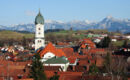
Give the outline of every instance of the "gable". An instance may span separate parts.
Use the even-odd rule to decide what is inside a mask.
[[[51,58],[55,56],[56,55],[51,52],[47,52],[43,57],[44,58]]]
[[[47,52],[51,52],[52,53],[56,56],[61,57],[62,56],[66,56],[64,52],[63,53],[62,49],[58,49],[55,47],[54,47],[52,43],[49,43],[40,53],[40,57],[43,57]]]

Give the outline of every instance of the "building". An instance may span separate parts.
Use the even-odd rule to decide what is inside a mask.
[[[44,33],[44,19],[40,12],[39,10],[39,12],[35,19],[35,26],[36,24],[35,33],[35,50],[38,50],[40,48],[45,47]]]
[[[70,63],[69,62],[68,57],[67,59],[66,54],[61,50],[63,49],[59,49],[52,45],[54,44],[51,43],[47,44],[45,48],[41,50],[43,51],[40,52],[40,57],[42,58],[41,61],[45,63],[42,65],[47,66],[59,66],[63,69],[60,71],[64,70],[62,71],[66,71]]]
[[[65,56],[66,58],[66,55],[62,50],[55,47],[55,45],[54,47],[52,43],[48,43],[44,49],[42,49],[41,53],[40,51],[40,56],[42,59],[42,61],[45,61],[52,58],[56,56],[59,57]]]

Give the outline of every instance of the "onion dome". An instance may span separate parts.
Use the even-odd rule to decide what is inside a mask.
[[[44,24],[44,19],[40,12],[39,10],[39,12],[35,19],[35,24]]]

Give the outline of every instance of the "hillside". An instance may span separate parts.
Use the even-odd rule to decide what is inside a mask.
[[[32,33],[21,33],[12,31],[4,30],[5,31],[0,31],[0,39],[20,39],[24,37],[27,38],[33,38],[34,36],[34,34]]]
[[[94,29],[96,30],[80,30],[76,31],[72,30],[54,30],[46,32],[45,30],[46,34],[45,32],[45,37],[53,36],[57,37],[61,37],[61,36],[65,37],[72,36],[76,38],[86,38],[88,33],[92,32],[91,33],[99,34],[106,33],[111,34],[109,33],[111,32],[106,31],[108,30]],[[34,33],[26,32],[20,32],[5,30],[1,30],[0,33],[0,39],[22,39],[23,37],[28,38],[32,38],[33,40],[34,36]],[[116,35],[117,34],[119,35],[119,33],[115,33],[111,33],[112,34]]]

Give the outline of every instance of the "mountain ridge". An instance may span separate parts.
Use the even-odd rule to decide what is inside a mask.
[[[67,22],[52,20],[46,20],[45,23],[45,30],[50,29],[63,29],[67,30],[71,28],[73,28],[73,30],[80,30],[95,29],[108,29],[110,31],[115,31],[120,30],[120,32],[125,33],[130,32],[130,20],[128,19],[117,19],[111,16],[108,16],[106,17],[100,21],[98,22],[94,22],[87,20],[82,21],[76,20],[71,21]],[[21,31],[25,31],[34,32],[35,30],[35,25],[32,23],[28,23],[30,24],[19,24],[11,26],[6,26],[0,25],[0,30],[10,30]]]

